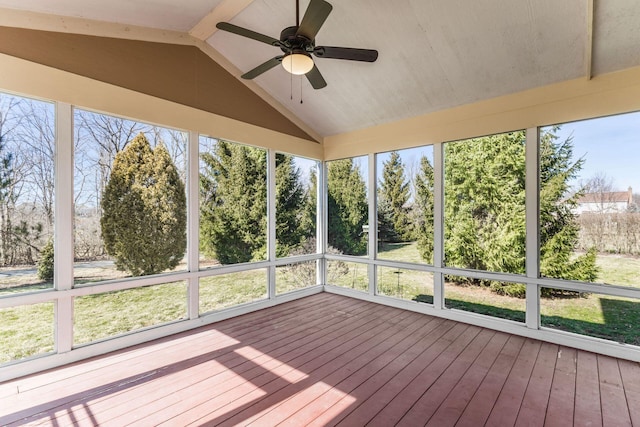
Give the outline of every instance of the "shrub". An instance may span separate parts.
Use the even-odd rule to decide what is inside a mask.
[[[37,271],[37,275],[40,280],[47,281],[52,281],[54,276],[54,248],[53,241],[49,240],[42,249],[40,253],[40,258],[38,262]]]

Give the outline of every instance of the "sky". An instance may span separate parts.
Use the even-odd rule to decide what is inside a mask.
[[[640,112],[562,124],[556,134],[563,140],[569,137],[573,137],[574,151],[574,161],[584,157],[585,162],[582,170],[574,185],[581,181],[586,181],[595,175],[605,175],[613,181],[613,191],[625,191],[631,186],[634,192],[640,194]],[[433,163],[433,149],[430,145],[398,151],[402,160],[408,175],[417,170],[421,156],[426,155]],[[303,179],[307,181],[310,168],[316,165],[315,161],[296,156],[294,162],[301,170]],[[389,159],[389,153],[381,153],[376,157],[378,180],[382,175],[383,163]],[[363,156],[355,159],[366,180],[368,165],[367,157]]]
[[[569,137],[573,137],[573,161],[584,157],[585,161],[579,176],[573,184],[577,185],[580,181],[584,182],[596,175],[604,175],[612,180],[613,191],[625,191],[631,186],[634,193],[640,194],[640,112],[620,115],[562,124],[556,133],[562,141]],[[423,153],[427,155],[429,159],[433,162],[433,151],[430,146],[403,150],[399,153],[407,171],[415,170]],[[377,165],[378,179],[381,178],[383,164],[389,157],[389,153],[383,153],[377,156]]]
[[[613,191],[625,191],[631,186],[634,193],[640,194],[640,112],[620,115],[563,124],[557,134],[562,140],[567,137],[572,136],[574,145],[574,159],[584,157],[585,163],[578,179],[585,181],[597,174],[604,174],[613,180]]]

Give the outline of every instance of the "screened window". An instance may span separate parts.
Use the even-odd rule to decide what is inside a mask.
[[[233,264],[267,260],[267,150],[201,136],[200,141],[200,269],[222,264]]]
[[[445,262],[446,266],[485,271],[524,274],[525,264],[525,131],[518,131],[444,144],[444,202]]]
[[[258,269],[241,272],[217,275],[209,277],[201,278],[199,282],[199,311],[201,314],[255,301],[261,300],[267,298],[267,273],[265,269]]]
[[[377,209],[378,233],[377,258],[396,261],[433,264],[433,182],[434,178],[433,165],[433,147],[429,146],[384,153],[376,154],[377,170]]]
[[[565,124],[543,128],[541,132],[540,209],[541,242],[540,255],[542,276],[563,279],[636,287],[640,287],[640,262],[637,257],[640,253],[640,175],[637,168],[640,163],[640,145],[637,136],[640,131],[640,112]]]
[[[276,153],[276,255],[280,257],[317,253],[316,228],[318,189],[317,180],[318,162],[293,155]]]
[[[76,284],[87,284],[99,281],[186,269],[185,255],[186,251],[186,133],[117,117],[76,109],[74,113],[75,138],[74,155],[75,168],[74,173],[74,278]]]
[[[183,319],[187,317],[186,296],[186,281],[170,283],[91,295],[80,297],[74,299],[74,344],[77,345],[112,337],[145,328]]]
[[[328,205],[328,236],[329,252],[334,253],[357,256],[363,256],[367,254],[369,225],[368,220],[368,187],[367,183],[368,169],[367,157],[359,157],[332,161],[327,163],[328,173],[327,181],[328,185],[327,191]]]
[[[406,300],[432,304],[433,302],[433,273],[414,270],[391,267],[378,267],[377,276],[377,293],[383,295]]]
[[[21,97],[0,93],[0,296],[53,288],[54,174],[55,132],[55,108],[53,104]]]

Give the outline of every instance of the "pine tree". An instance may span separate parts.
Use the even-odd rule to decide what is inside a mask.
[[[368,206],[366,194],[366,185],[357,166],[352,159],[344,159],[330,162],[328,168],[328,243],[341,252],[351,255],[361,255],[366,253],[367,244],[366,236],[363,232],[363,226],[367,223],[368,213]]]
[[[525,218],[525,132],[514,132],[455,143],[447,143],[444,150],[446,165],[444,178],[445,196],[444,214],[445,242],[445,263],[450,266],[482,270],[524,274],[526,229]],[[578,240],[578,225],[572,210],[580,194],[569,195],[569,182],[574,179],[582,166],[583,161],[572,162],[572,141],[568,139],[560,143],[553,130],[541,135],[540,164],[540,240],[541,272],[543,276],[573,280],[594,281],[597,273],[594,250],[574,258],[573,253]],[[416,183],[416,206],[422,212],[418,230],[418,247],[423,258],[428,261],[432,260],[433,233],[431,228],[433,213],[433,168],[423,157]],[[523,297],[526,291],[523,284],[487,283],[498,293]],[[474,279],[456,278],[476,284],[484,283]],[[546,289],[542,294],[553,294],[554,290]]]
[[[413,232],[409,216],[409,208],[406,206],[410,196],[410,190],[408,181],[406,178],[404,165],[398,153],[394,150],[387,161],[383,163],[382,179],[379,184],[378,199],[379,240],[389,242],[408,241],[413,239]]]
[[[259,149],[218,140],[211,153],[203,153],[201,157],[204,167],[200,177],[201,199],[201,215],[200,240],[203,251],[223,264],[232,264],[266,259],[266,184],[266,152]]]
[[[524,132],[516,132],[473,139],[468,141],[445,144],[445,158],[446,164],[444,181],[445,193],[444,215],[445,245],[445,262],[449,266],[500,272],[523,273],[525,264],[524,254],[525,242],[525,207],[524,196],[525,181]]]
[[[51,238],[45,245],[42,249],[40,253],[40,258],[37,264],[37,276],[40,280],[49,281],[53,280],[54,276],[54,248],[53,241]]]
[[[212,152],[200,155],[204,166],[200,179],[201,201],[201,245],[203,251],[225,265],[266,259],[267,243],[267,223],[266,213],[267,185],[266,154],[264,150],[218,140]],[[292,156],[284,154],[276,154],[276,231],[278,256],[286,256],[299,245],[306,236],[302,230],[303,210],[305,199],[305,192],[301,180],[299,169],[295,167]]]
[[[121,270],[130,272],[134,276],[153,274],[175,268],[182,259],[186,249],[186,202],[185,187],[167,151],[161,143],[153,150],[142,132],[130,142],[125,149],[117,154],[113,163],[111,174],[103,195],[101,225],[102,235],[107,253],[114,258],[116,267]]]
[[[541,134],[540,152],[540,267],[541,275],[554,278],[591,282],[595,280],[597,275],[597,268],[595,267],[596,249],[592,248],[586,254],[576,257],[572,257],[573,250],[577,244],[579,236],[579,226],[573,210],[577,205],[577,201],[583,193],[577,192],[570,196],[569,182],[576,178],[584,162],[584,158],[572,163],[573,151],[573,146],[571,137],[563,141],[559,141],[553,130]]]
[[[418,249],[421,256],[426,262],[433,263],[433,234],[434,218],[433,214],[434,200],[434,171],[430,161],[426,156],[422,156],[420,160],[420,168],[415,178],[416,200],[414,208],[417,212],[417,222],[416,226],[417,244]]]
[[[317,227],[317,220],[317,173],[315,167],[310,170],[309,181],[305,192],[302,211],[302,217],[300,226],[303,231],[303,245],[306,245],[306,241],[315,240]],[[316,252],[314,248],[312,252]]]
[[[289,255],[292,250],[298,247],[306,236],[301,227],[303,218],[305,198],[305,191],[301,181],[301,174],[299,169],[294,165],[293,156],[279,153],[276,153],[276,224],[277,256],[282,257]]]

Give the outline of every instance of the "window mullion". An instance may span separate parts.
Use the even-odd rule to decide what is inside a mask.
[[[73,175],[73,143],[73,110],[70,104],[58,102],[56,106],[56,131],[55,174],[55,187],[56,191],[54,203],[55,214],[54,247],[54,284],[57,291],[65,291],[73,288],[73,262],[74,258],[73,235],[74,208]],[[60,354],[70,351],[73,346],[73,298],[66,293],[62,293],[57,299],[55,320],[56,342],[56,349]]]
[[[275,151],[271,149],[267,151],[267,239],[267,258],[270,263],[268,270],[268,297],[273,299],[276,295],[276,268],[274,263],[276,259],[276,155]]]
[[[318,174],[316,184],[317,193],[316,218],[316,253],[320,253],[324,256],[317,261],[316,276],[316,284],[326,285],[327,271],[326,273],[327,264],[324,255],[327,250],[327,205],[327,195],[328,193],[326,177],[326,162],[323,161],[318,163]]]
[[[187,228],[187,270],[192,273],[199,271],[199,134],[193,130],[188,133],[187,160],[187,211],[188,215]],[[196,319],[199,315],[199,280],[196,275],[191,275],[188,281],[188,314],[190,319]]]
[[[539,128],[528,128],[526,132],[525,185],[526,231],[526,277],[531,278],[539,278],[539,184]],[[540,285],[529,283],[526,288],[526,324],[528,328],[538,329],[540,325]]]
[[[368,154],[368,186],[369,190],[368,199],[368,241],[368,256],[370,260],[375,260],[377,252],[377,241],[378,235],[377,231],[378,227],[377,220],[377,203],[376,154]],[[377,284],[376,265],[372,263],[368,265],[368,272],[369,294],[374,295],[377,293]]]
[[[433,238],[433,266],[441,269],[444,265],[444,217],[444,160],[443,151],[444,143],[434,144],[434,172],[433,215],[434,219]],[[434,308],[439,309],[444,308],[444,277],[442,273],[434,272],[434,296],[433,300]]]

